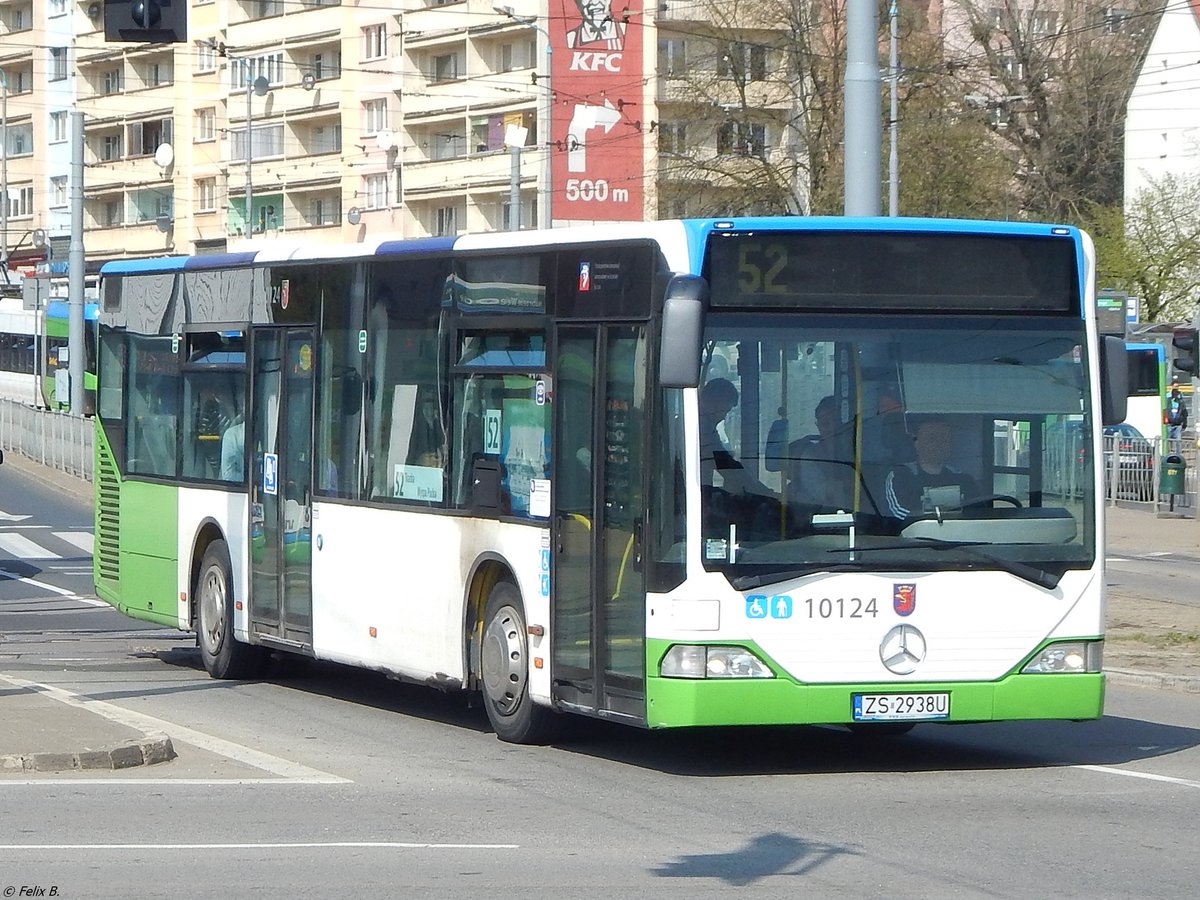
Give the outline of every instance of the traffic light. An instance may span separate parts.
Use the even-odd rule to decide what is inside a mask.
[[[187,16],[188,0],[104,0],[105,40],[111,42],[177,43],[187,42]]]
[[[1173,364],[1175,368],[1193,375],[1197,375],[1197,362],[1198,330],[1194,328],[1175,328],[1172,339],[1172,346],[1178,351],[1175,356]]]

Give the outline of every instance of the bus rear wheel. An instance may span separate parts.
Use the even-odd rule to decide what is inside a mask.
[[[202,558],[196,590],[198,609],[198,635],[201,654],[205,668],[212,677],[220,679],[240,679],[254,676],[260,669],[263,656],[260,648],[240,643],[233,637],[233,593],[230,558],[225,540],[214,540],[207,548]]]
[[[551,739],[559,717],[556,713],[533,702],[528,692],[528,649],[527,630],[520,595],[515,585],[507,581],[500,581],[491,590],[485,609],[481,654],[481,675],[485,709],[497,736],[506,742],[528,744],[543,743]]]

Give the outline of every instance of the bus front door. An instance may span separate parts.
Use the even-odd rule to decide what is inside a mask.
[[[251,628],[255,635],[284,646],[311,647],[311,516],[313,389],[315,362],[313,357],[314,339],[312,328],[265,327],[253,329],[251,442],[253,465],[251,484],[250,612]]]
[[[643,473],[646,384],[646,331],[642,326],[566,327],[559,330],[556,346],[554,482],[552,628],[553,691],[556,699],[567,707],[599,715],[644,721],[644,654],[645,607],[642,559]]]

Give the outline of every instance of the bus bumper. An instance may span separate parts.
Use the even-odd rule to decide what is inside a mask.
[[[687,679],[648,677],[646,699],[647,725],[652,728],[697,726],[853,724],[854,694],[891,694],[950,693],[949,717],[934,720],[916,719],[908,721],[961,722],[983,722],[1013,720],[1083,720],[1099,718],[1103,712],[1105,677],[1102,673],[1074,674],[1012,674],[993,682],[942,682],[867,684],[803,684],[786,678],[756,679]]]

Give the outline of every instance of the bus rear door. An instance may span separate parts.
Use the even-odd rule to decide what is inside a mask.
[[[311,535],[313,388],[315,370],[313,329],[290,327],[261,327],[253,330],[252,408],[250,442],[253,466],[250,490],[250,615],[252,632],[265,642],[294,647],[312,646]]]

